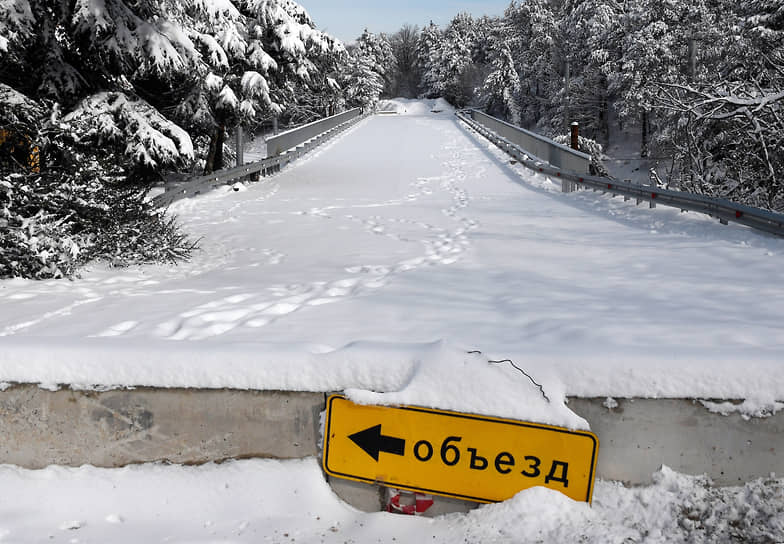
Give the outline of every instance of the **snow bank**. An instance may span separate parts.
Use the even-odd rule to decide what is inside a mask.
[[[8,383],[37,383],[49,389],[64,385],[79,389],[119,388],[128,386],[216,388],[326,392],[344,391],[353,402],[371,404],[406,404],[533,421],[585,430],[588,424],[563,406],[566,396],[586,397],[746,399],[745,406],[776,412],[784,387],[778,352],[760,350],[754,360],[745,360],[746,351],[691,349],[673,353],[664,348],[649,348],[645,353],[611,350],[589,354],[578,348],[532,349],[526,352],[473,354],[455,345],[442,343],[406,344],[358,342],[336,349],[315,345],[147,341],[143,343],[124,339],[49,339],[44,343],[21,337],[3,339],[0,354],[0,381]],[[512,362],[531,377],[513,367]],[[507,359],[511,362],[488,363]]]
[[[386,113],[394,112],[400,115],[417,116],[431,115],[435,113],[450,113],[454,112],[454,108],[443,98],[431,99],[416,99],[397,98],[393,99],[383,100],[378,103],[377,110]]]

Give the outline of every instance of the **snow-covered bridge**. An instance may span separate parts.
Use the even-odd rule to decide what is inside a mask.
[[[450,112],[432,113],[421,103],[411,102],[405,115],[372,117],[310,157],[241,192],[218,192],[177,203],[172,210],[202,247],[191,263],[178,266],[116,269],[96,263],[74,282],[3,282],[1,292],[0,334],[7,337],[120,337],[130,341],[171,340],[307,344],[336,348],[361,339],[403,343],[444,340],[508,355],[569,352],[591,367],[613,359],[628,362],[660,354],[716,364],[717,358],[748,361],[781,357],[784,294],[778,286],[784,242],[740,227],[719,227],[707,218],[666,209],[646,210],[590,192],[562,195],[559,184],[521,168],[458,123]]]

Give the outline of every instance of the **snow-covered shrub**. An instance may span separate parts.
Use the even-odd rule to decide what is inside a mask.
[[[95,160],[82,156],[89,163],[71,173],[48,170],[40,174],[3,174],[0,178],[0,278],[19,277],[42,279],[74,276],[81,265],[92,260],[105,260],[116,266],[156,262],[175,262],[187,258],[194,246],[179,230],[173,218],[167,217],[144,200],[144,191],[116,185],[105,178],[109,173]]]
[[[79,260],[83,239],[78,235],[71,236],[61,231],[68,218],[47,211],[38,205],[41,198],[46,196],[28,185],[25,176],[17,174],[0,176],[0,231],[3,235],[0,239],[0,278],[15,277],[54,278],[72,276]]]
[[[133,165],[118,146],[102,142],[97,132],[93,137],[84,137],[84,131],[92,125],[88,123],[57,121],[55,113],[47,117],[43,106],[18,93],[16,102],[0,102],[0,124],[7,131],[23,135],[40,151],[42,161],[36,167],[17,161],[0,161],[0,278],[19,277],[42,279],[74,276],[83,263],[99,258],[115,265],[154,262],[175,262],[188,256],[194,246],[178,229],[176,223],[144,199],[146,189],[127,183],[128,172]],[[102,120],[111,128],[114,116]],[[99,123],[98,115],[92,122]]]

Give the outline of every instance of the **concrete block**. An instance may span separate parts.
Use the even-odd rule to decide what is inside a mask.
[[[775,473],[784,476],[784,413],[780,412],[772,417],[743,419],[738,413],[726,416],[710,412],[698,401],[673,399],[616,399],[617,407],[609,409],[604,405],[606,399],[574,399],[569,400],[569,408],[586,419],[600,442],[597,470],[597,476],[603,479],[621,481],[630,484],[647,484],[651,482],[651,476],[662,464],[682,473],[697,475],[706,474],[719,486],[737,485]]]
[[[176,463],[195,464],[232,458],[299,458],[318,454],[319,416],[325,405],[324,394],[312,393],[166,389],[141,389],[100,392],[64,390],[48,391],[33,385],[19,385],[0,393],[0,463],[7,463],[33,469],[53,464],[71,466],[89,464],[101,467],[115,467],[144,462],[165,461]]]

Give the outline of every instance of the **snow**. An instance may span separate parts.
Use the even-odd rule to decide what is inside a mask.
[[[34,472],[0,465],[0,542],[111,542],[115,544],[149,542],[211,543],[272,542],[385,542],[489,542],[502,543],[559,542],[615,543],[632,542],[666,543],[727,542],[739,539],[749,542],[775,542],[784,540],[784,479],[757,481],[743,487],[718,489],[707,487],[705,479],[675,474],[665,467],[656,474],[653,486],[629,489],[612,482],[597,481],[592,507],[545,488],[531,488],[500,504],[486,505],[467,514],[451,514],[431,519],[382,513],[361,513],[342,502],[330,490],[315,459],[288,461],[262,460],[238,461],[200,467],[145,465],[109,470],[90,467],[70,468],[52,467]]]
[[[269,90],[269,86],[266,79],[260,74],[254,71],[246,71],[243,75],[241,81],[241,85],[244,93],[249,96],[258,96],[267,97],[268,102]]]
[[[228,188],[177,203],[170,210],[202,246],[191,262],[180,265],[116,269],[96,262],[74,282],[13,280],[0,282],[0,382],[24,382],[85,387],[159,386],[323,391],[346,390],[357,402],[408,403],[582,427],[584,423],[561,405],[567,396],[740,399],[754,412],[782,401],[784,295],[778,285],[784,241],[735,225],[724,227],[707,217],[665,208],[651,210],[589,191],[562,195],[558,182],[527,171],[457,123],[451,114],[431,114],[435,101],[400,101],[412,115],[372,117],[301,161],[241,192]],[[511,366],[486,363],[508,358],[528,373],[553,402],[545,404],[537,387]]]
[[[192,158],[194,153],[193,144],[188,133],[177,125],[161,115],[148,102],[141,100],[134,100],[122,93],[99,92],[85,99],[70,113],[63,118],[65,122],[84,121],[86,136],[109,140],[125,139],[125,153],[139,163],[149,165],[178,163],[180,157]]]
[[[77,0],[74,7],[73,22],[76,28],[83,33],[88,33],[94,36],[100,31],[105,31],[112,27],[112,22],[106,8],[105,0]]]
[[[413,99],[397,98],[395,99],[382,100],[378,103],[377,110],[381,112],[393,112],[402,115],[417,116],[430,115],[433,113],[442,113],[449,114],[454,112],[454,108],[445,100],[442,98],[422,100],[420,99]]]
[[[223,78],[211,72],[210,71],[205,78],[204,84],[207,89],[216,92],[224,87]]]
[[[200,11],[205,14],[210,22],[215,24],[223,20],[234,21],[239,20],[242,16],[234,3],[229,0],[193,0],[193,5]]]
[[[222,47],[214,37],[208,34],[202,33],[194,33],[194,36],[197,41],[204,45],[207,51],[205,57],[209,58],[209,62],[212,67],[225,69],[229,67],[228,57]],[[205,87],[210,88],[216,84],[208,82],[209,78],[218,77],[210,72],[205,78]]]
[[[7,85],[0,83],[0,98],[2,98],[4,104],[8,104],[10,106],[23,106],[30,109],[37,108],[36,104],[31,99]]]
[[[277,70],[278,66],[275,60],[257,43],[252,43],[249,47],[248,56],[248,60],[251,66],[257,67],[266,73],[271,70]]]
[[[218,96],[217,104],[219,108],[224,108],[228,110],[232,110],[237,109],[239,105],[239,101],[236,95],[229,85],[225,85],[220,92]]]

